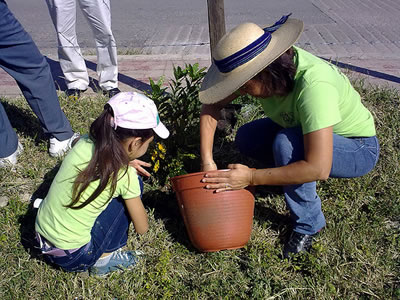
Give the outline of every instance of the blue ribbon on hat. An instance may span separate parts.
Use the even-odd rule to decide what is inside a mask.
[[[214,60],[214,64],[217,66],[218,70],[222,73],[227,73],[244,64],[252,59],[262,52],[266,48],[270,42],[271,38],[271,34],[281,27],[287,20],[292,13],[282,16],[275,24],[269,27],[264,28],[264,34],[256,40],[244,48],[233,54],[221,60]]]

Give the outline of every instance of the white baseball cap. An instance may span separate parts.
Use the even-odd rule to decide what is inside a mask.
[[[115,129],[119,126],[120,127],[128,129],[153,129],[158,136],[164,139],[169,136],[169,131],[160,120],[157,108],[154,101],[142,94],[135,92],[120,92],[110,99],[107,103],[112,107],[114,115],[111,126]]]

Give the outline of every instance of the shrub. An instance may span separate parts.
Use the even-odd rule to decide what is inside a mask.
[[[186,64],[184,68],[179,67],[174,67],[173,72],[174,78],[170,81],[168,93],[167,87],[163,87],[164,78],[160,78],[157,82],[150,78],[150,83],[152,91],[147,95],[154,100],[158,108],[161,119],[166,126],[170,131],[171,137],[154,144],[150,152],[150,158],[153,164],[153,170],[156,178],[161,185],[168,185],[169,178],[194,171],[199,164],[199,121],[201,104],[198,98],[198,93],[201,81],[205,75],[205,68],[200,68],[197,63],[193,65]]]

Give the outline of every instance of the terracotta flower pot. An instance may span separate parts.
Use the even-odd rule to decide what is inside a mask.
[[[228,249],[234,249],[244,247],[247,243],[251,235],[254,210],[254,197],[252,193],[246,189],[216,193],[212,190],[205,189],[205,183],[200,182],[206,172],[198,172],[175,177],[171,179],[174,190],[176,194],[179,207],[182,216],[190,239],[193,245],[199,250],[203,252],[210,252]],[[220,172],[225,170],[215,171]]]

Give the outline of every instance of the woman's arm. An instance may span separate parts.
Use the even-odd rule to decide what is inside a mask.
[[[208,171],[218,169],[213,159],[213,147],[214,137],[216,129],[217,123],[220,117],[220,113],[221,109],[238,97],[234,94],[215,104],[209,104],[211,105],[204,104],[202,105],[200,117],[200,152],[202,163],[202,171]]]
[[[125,200],[125,203],[134,226],[135,230],[138,234],[144,234],[148,229],[148,219],[146,211],[141,200],[140,196],[138,196],[138,197]]]
[[[304,148],[305,156],[304,160],[301,160],[282,167],[269,169],[262,169],[253,171],[253,185],[278,185],[299,184],[320,180],[326,180],[329,176],[332,164],[333,142],[333,132],[332,127],[328,127],[304,135]]]
[[[333,142],[333,130],[331,126],[308,134],[304,135],[304,146],[305,156],[304,160],[294,162],[286,166],[280,167],[254,170],[239,164],[232,164],[227,167],[232,170],[225,172],[220,172],[216,174],[206,174],[206,178],[203,179],[203,182],[209,182],[206,188],[217,189],[217,192],[232,189],[239,189],[251,185],[283,185],[300,184],[320,180],[326,180],[329,176],[332,164]]]

